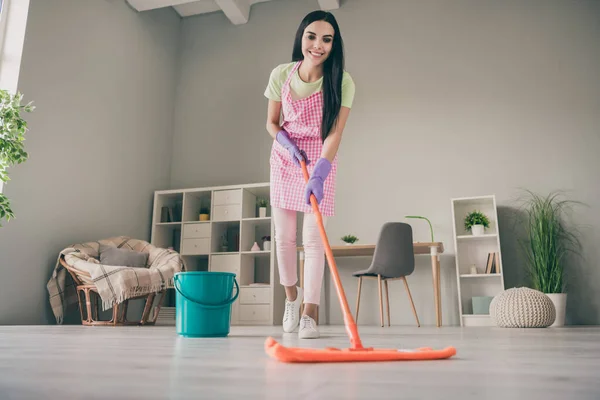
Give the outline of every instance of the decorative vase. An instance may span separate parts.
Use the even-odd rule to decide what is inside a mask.
[[[263,244],[263,250],[266,251],[270,251],[271,249],[271,241],[264,241]]]
[[[199,216],[199,220],[202,221],[208,221],[209,219],[209,214],[200,214]]]
[[[478,224],[471,226],[471,231],[473,236],[480,236],[484,234],[484,225]]]
[[[567,297],[567,293],[545,293],[551,300],[555,307],[556,313],[556,317],[554,323],[550,327],[555,327],[564,326],[565,320],[566,305]]]
[[[266,216],[267,208],[265,207],[260,207],[259,210],[259,217],[261,218],[265,218]]]
[[[251,247],[251,251],[259,251],[260,249],[260,248],[257,243],[258,242],[254,242],[253,246]]]

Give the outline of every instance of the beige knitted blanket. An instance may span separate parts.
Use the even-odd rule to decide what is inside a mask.
[[[89,273],[91,278],[79,278],[87,284],[94,284],[97,288],[102,301],[103,311],[112,308],[114,304],[119,304],[130,298],[158,292],[173,284],[174,273],[185,270],[183,261],[178,253],[169,249],[159,248],[145,241],[124,236],[119,236],[101,240],[71,245],[61,251],[51,277],[47,284],[51,306],[58,324],[62,324],[65,314],[78,303],[75,285],[70,275],[60,262],[60,257],[64,256],[65,262],[72,267]],[[146,268],[138,268],[102,265],[99,260],[99,252],[100,244],[129,249],[149,254]]]

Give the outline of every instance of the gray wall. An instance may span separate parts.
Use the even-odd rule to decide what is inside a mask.
[[[375,9],[371,0],[349,0],[336,13],[346,42],[347,68],[357,83],[357,98],[341,145],[336,217],[329,222],[328,233],[334,245],[344,233],[355,233],[363,243],[373,243],[382,222],[402,219],[405,214],[425,214],[433,221],[437,239],[445,243],[442,280],[444,323],[458,324],[450,206],[450,197],[495,193],[500,207],[500,226],[507,287],[524,284],[525,274],[515,244],[514,208],[520,186],[545,193],[555,189],[570,190],[570,197],[589,204],[574,219],[583,226],[584,256],[571,272],[568,323],[600,324],[600,297],[593,283],[600,281],[599,264],[600,190],[597,183],[600,113],[600,81],[596,78],[600,57],[600,3],[592,1],[453,1],[403,2],[379,0]],[[18,217],[0,230],[0,324],[53,323],[45,286],[59,250],[69,243],[120,234],[149,238],[152,193],[155,189],[268,181],[268,158],[271,141],[265,129],[266,101],[262,94],[272,67],[290,59],[293,36],[301,17],[318,6],[316,0],[283,0],[253,5],[249,24],[235,27],[220,13],[180,20],[171,9],[137,14],[118,1],[32,0],[19,87],[39,108],[27,117],[31,130],[26,141],[31,160],[10,170],[12,180],[4,187]],[[428,258],[419,258],[416,272],[409,280],[422,325],[435,323]],[[392,318],[394,324],[414,324],[402,285],[391,284]],[[349,272],[367,266],[368,258],[337,260],[349,300],[354,309],[356,284]],[[364,285],[360,323],[378,323],[376,285]],[[427,240],[427,225],[413,222],[416,240]],[[332,289],[333,323],[342,323]]]
[[[334,13],[340,21],[347,52],[347,69],[357,82],[356,98],[340,150],[336,217],[328,224],[328,235],[336,245],[343,234],[355,233],[363,243],[373,243],[383,221],[403,219],[406,214],[424,214],[433,221],[436,237],[445,243],[446,251],[442,258],[442,280],[444,323],[459,324],[451,222],[450,198],[495,193],[499,205],[501,237],[507,288],[526,283],[521,257],[517,253],[512,221],[516,197],[521,187],[545,193],[557,189],[569,190],[571,198],[588,203],[589,209],[579,208],[574,221],[586,224],[583,233],[584,257],[571,272],[567,323],[600,324],[599,266],[600,188],[598,184],[600,137],[600,81],[597,74],[600,63],[600,3],[593,1],[470,1],[464,0],[415,2],[348,0]],[[318,5],[314,0],[264,3],[253,6],[249,24],[233,27],[221,13],[184,19],[182,33],[182,68],[177,90],[171,183],[172,188],[268,181],[268,158],[271,141],[265,129],[266,101],[262,94],[273,66],[290,60],[294,33],[302,17]],[[434,325],[429,259],[419,258],[416,271],[409,281],[422,324]],[[414,324],[402,285],[394,283],[391,298],[394,324]],[[356,283],[349,272],[366,266],[369,259],[338,259],[349,301],[354,309]],[[378,323],[377,285],[365,285],[360,323]],[[416,240],[428,241],[427,225],[412,221]],[[342,323],[336,298],[332,297],[333,323]]]
[[[49,307],[46,285],[59,251],[68,244],[122,234],[149,239],[153,190],[168,187],[171,154],[174,90],[176,82],[180,20],[174,11],[167,10],[138,14],[120,1],[32,0],[24,48],[19,88],[26,101],[33,100],[38,109],[27,117],[29,124],[26,147],[31,159],[10,171],[11,180],[3,189],[11,200],[17,217],[0,230],[0,324],[27,324],[56,323]]]

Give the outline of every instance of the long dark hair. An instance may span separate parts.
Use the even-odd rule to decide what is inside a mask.
[[[325,21],[332,25],[334,30],[334,34],[331,51],[323,66],[323,117],[321,127],[321,137],[323,142],[327,137],[337,119],[341,105],[342,92],[342,81],[344,70],[344,55],[343,42],[337,22],[334,16],[329,12],[318,10],[306,15],[300,24],[296,33],[293,49],[292,61],[299,61],[304,59],[302,52],[302,38],[306,27],[316,21]]]

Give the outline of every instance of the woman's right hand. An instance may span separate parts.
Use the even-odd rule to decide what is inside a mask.
[[[282,129],[277,133],[276,138],[277,142],[287,149],[294,163],[300,168],[301,166],[300,162],[304,160],[307,166],[310,163],[304,150],[300,150],[294,141],[291,139],[286,131]]]

